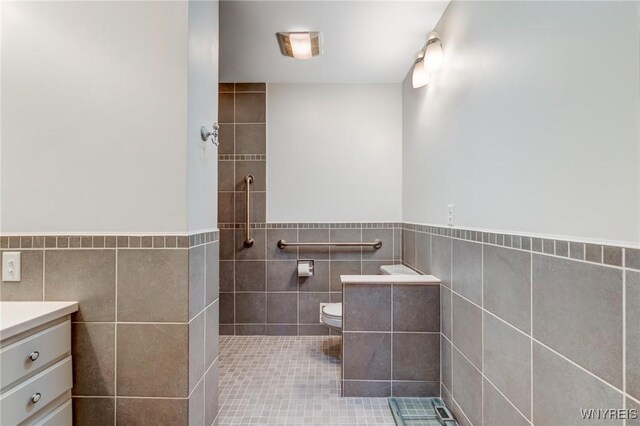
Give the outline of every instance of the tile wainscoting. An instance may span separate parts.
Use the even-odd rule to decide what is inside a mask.
[[[20,251],[22,259],[22,282],[3,282],[0,288],[0,301],[43,300],[79,300],[79,312],[72,317],[74,370],[73,402],[75,423],[96,425],[131,424],[171,424],[210,425],[216,423],[218,391],[219,233],[215,231],[187,236],[98,236],[84,235],[62,236],[0,236],[0,251]]]
[[[243,247],[244,229],[240,224],[225,230],[225,224],[220,227],[220,335],[328,335],[330,330],[319,322],[319,303],[340,302],[342,298],[341,274],[377,274],[381,265],[401,262],[401,223],[265,223],[252,225],[253,247],[247,248]],[[379,250],[356,247],[309,247],[278,249],[276,245],[280,238],[290,242],[371,241],[378,239],[384,242]],[[314,277],[302,278],[297,277],[297,259],[313,259],[315,263]]]
[[[441,394],[461,424],[486,425],[504,424],[517,425],[579,424],[582,420],[580,409],[617,408],[638,408],[640,398],[640,250],[595,244],[431,226],[403,224],[403,262],[409,266],[441,278]],[[622,419],[605,423],[623,424]]]

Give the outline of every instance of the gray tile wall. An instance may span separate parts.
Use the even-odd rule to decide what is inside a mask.
[[[220,333],[230,335],[328,335],[331,331],[319,322],[320,303],[338,302],[342,301],[342,285],[339,278],[341,274],[377,274],[381,265],[401,262],[400,225],[392,223],[306,224],[256,224],[251,234],[256,243],[250,248],[245,248],[242,244],[244,228],[221,229],[221,250],[220,273],[221,296]],[[382,249],[318,247],[278,249],[276,245],[281,238],[289,242],[370,241],[381,239],[383,243]],[[297,278],[297,259],[314,259],[315,273],[313,277]]]
[[[222,224],[244,223],[245,211],[245,176],[250,174],[255,178],[251,187],[251,208],[250,217],[252,222],[264,223],[266,214],[266,85],[262,83],[220,83],[219,88],[219,119],[220,127],[218,169],[218,221]]]
[[[579,409],[637,408],[640,397],[640,250],[636,249],[430,226],[404,224],[404,263],[414,268],[441,277],[441,394],[461,424],[486,425],[561,425],[584,424]],[[590,421],[595,424],[625,424],[622,420]],[[423,248],[429,240],[430,249]]]
[[[438,396],[440,391],[440,285],[357,284],[343,286],[342,395],[348,397],[426,396]]]
[[[22,252],[22,282],[3,282],[0,287],[0,300],[79,300],[79,312],[72,317],[74,380],[73,394],[75,423],[80,425],[147,424],[172,424],[211,425],[217,416],[217,377],[219,296],[218,269],[219,245],[217,231],[189,236],[51,236],[0,237],[0,253],[9,250]]]

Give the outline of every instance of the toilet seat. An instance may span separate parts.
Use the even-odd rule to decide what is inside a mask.
[[[321,322],[330,327],[338,330],[342,330],[342,303],[331,303],[326,305],[322,308],[321,315]]]

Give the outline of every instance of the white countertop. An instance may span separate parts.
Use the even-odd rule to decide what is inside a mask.
[[[442,280],[432,275],[413,275],[403,274],[401,275],[341,275],[340,277],[343,284],[404,284],[427,285],[432,285],[439,284]]]
[[[72,301],[49,302],[41,301],[21,301],[19,302],[0,302],[0,340],[4,340],[46,323],[78,311],[78,302]]]

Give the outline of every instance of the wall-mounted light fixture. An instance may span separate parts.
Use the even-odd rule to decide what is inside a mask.
[[[418,53],[414,65],[412,75],[412,83],[414,88],[419,88],[429,83],[429,75],[441,68],[444,61],[442,45],[441,41],[437,32],[433,31],[427,36],[427,41],[423,47]]]
[[[311,58],[321,54],[321,40],[319,32],[278,32],[276,34],[282,55],[302,60]]]
[[[412,83],[414,88],[418,88],[428,84],[429,80],[429,75],[425,69],[424,53],[420,52],[415,60],[414,65],[412,76]]]

